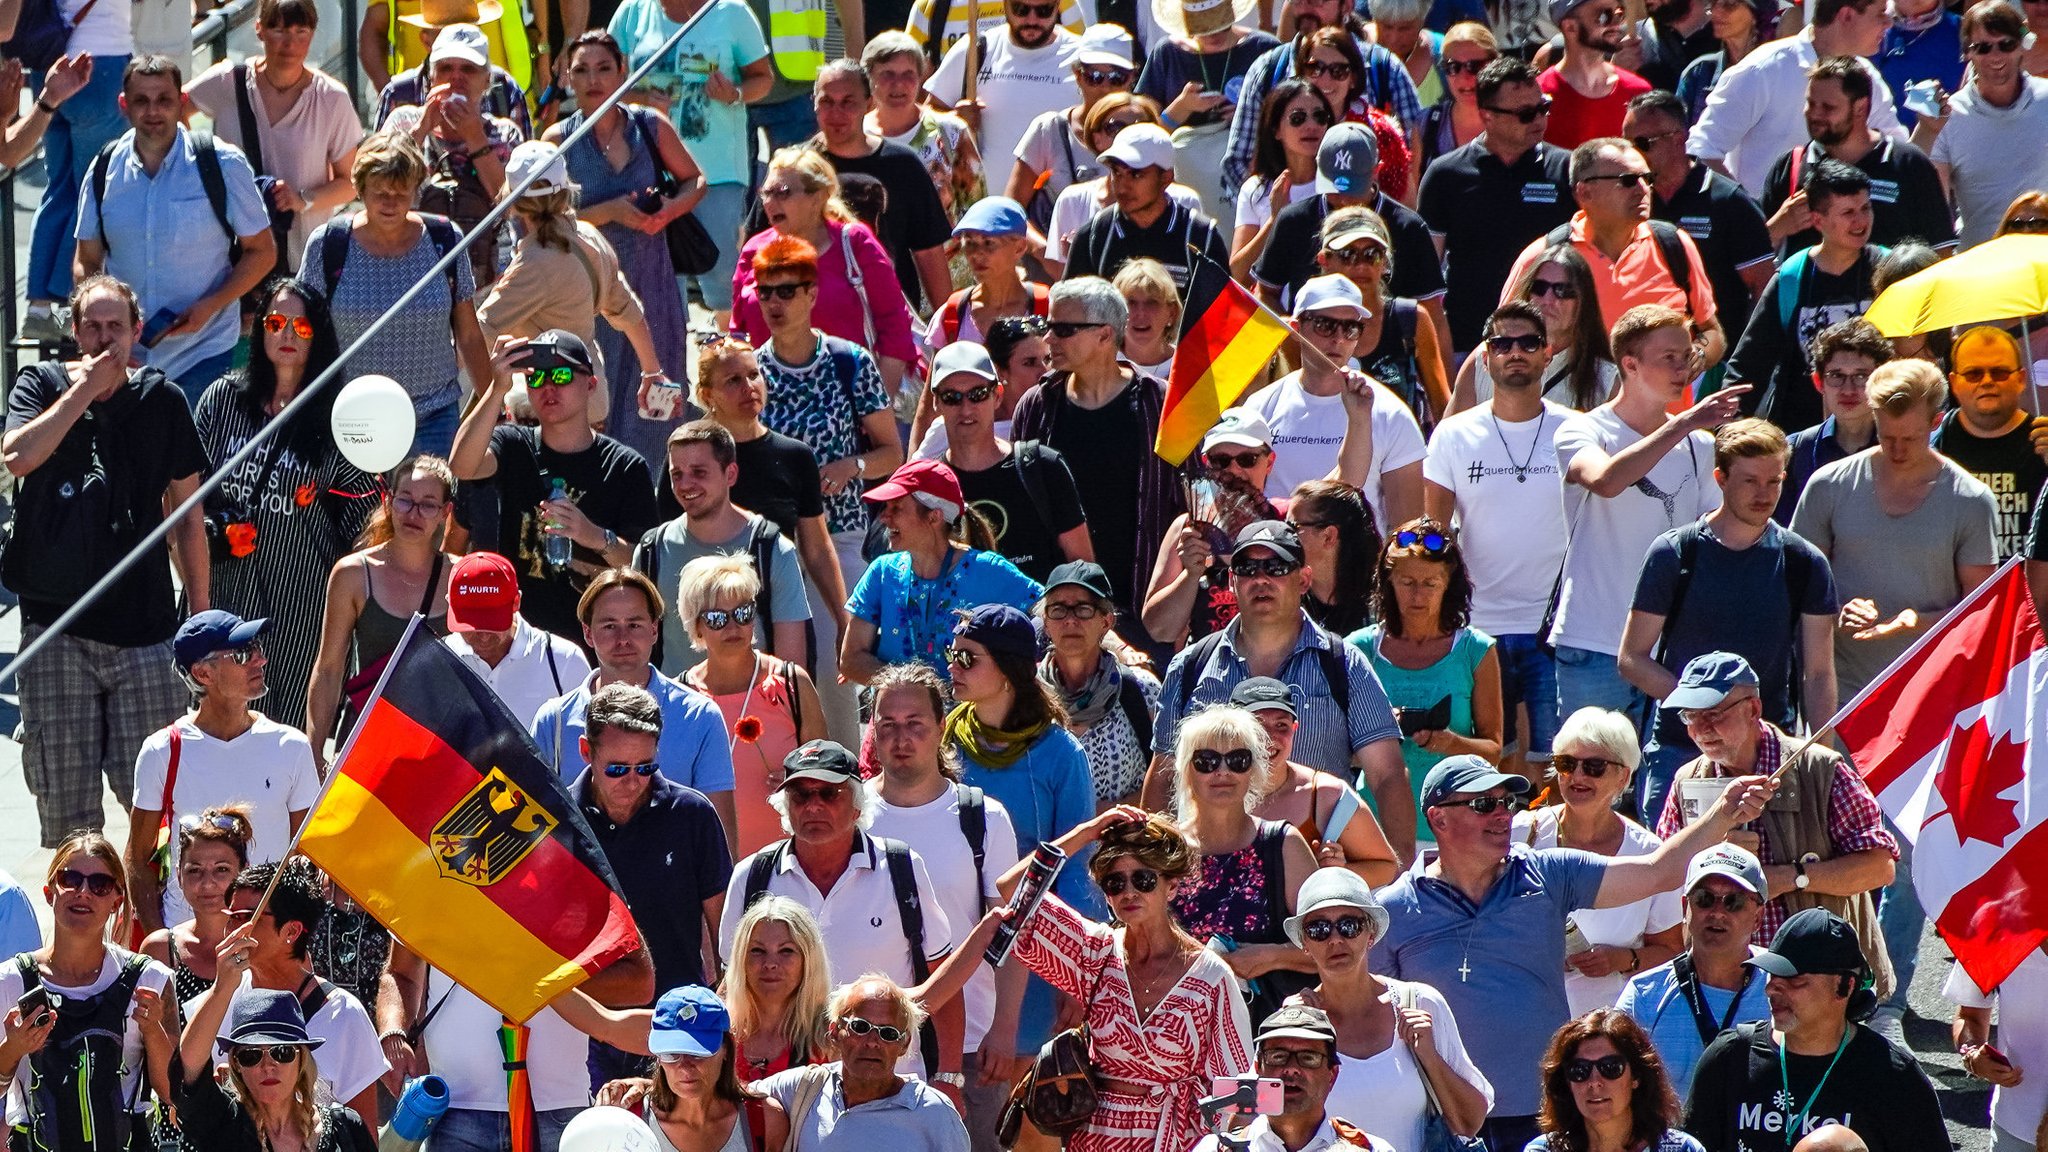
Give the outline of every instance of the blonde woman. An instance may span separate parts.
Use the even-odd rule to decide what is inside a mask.
[[[1154,258],[1142,257],[1126,261],[1111,282],[1127,303],[1128,315],[1122,355],[1137,372],[1165,381],[1170,369],[1181,324],[1182,303],[1178,289],[1165,266]]]
[[[322,1043],[308,1034],[298,1000],[291,992],[240,986],[254,945],[253,927],[246,924],[221,942],[214,987],[196,1002],[179,1044],[177,1107],[182,1134],[190,1147],[232,1150],[258,1147],[268,1152],[364,1152],[374,1140],[365,1121],[345,1106],[318,1100],[318,1073],[313,1051]],[[224,1039],[227,1053],[225,1078],[215,1076],[215,1045]]]

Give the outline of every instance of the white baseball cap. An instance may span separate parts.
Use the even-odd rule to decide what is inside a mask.
[[[505,183],[507,187],[516,187],[530,174],[535,174],[532,183],[527,185],[521,195],[526,198],[546,196],[570,187],[569,175],[559,146],[545,141],[526,141],[515,147],[506,161]]]
[[[1000,382],[992,359],[984,345],[970,341],[955,341],[939,351],[935,357],[931,378],[935,387],[954,375],[963,374],[972,375],[991,382]]]
[[[1130,125],[1119,132],[1111,146],[1099,155],[1102,161],[1116,160],[1131,169],[1156,168],[1172,171],[1176,165],[1172,138],[1163,128],[1155,124],[1140,123]]]
[[[1087,27],[1079,37],[1069,58],[1070,65],[1094,65],[1120,68],[1128,71],[1134,69],[1134,40],[1130,32],[1116,23],[1097,23]]]
[[[1291,316],[1297,319],[1313,313],[1343,311],[1361,320],[1372,314],[1366,307],[1360,290],[1349,278],[1340,274],[1325,274],[1309,279],[1295,295]]]
[[[1204,437],[1202,448],[1204,453],[1219,445],[1232,445],[1256,448],[1270,448],[1273,434],[1267,421],[1248,408],[1234,407],[1225,410]]]
[[[443,59],[460,59],[482,68],[490,68],[489,43],[483,31],[474,24],[458,23],[442,27],[434,39],[429,55],[428,67]]]

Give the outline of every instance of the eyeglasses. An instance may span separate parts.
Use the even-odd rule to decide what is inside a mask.
[[[2005,224],[2005,231],[2009,233],[2026,233],[2031,234],[2048,233],[2048,218],[2036,217],[2022,217]]]
[[[1992,41],[1970,42],[1964,49],[1966,56],[1982,56],[1992,54],[2009,54],[2018,50],[2020,42],[2012,38],[2002,37]]]
[[[1293,108],[1287,114],[1285,120],[1288,127],[1299,128],[1312,121],[1321,126],[1331,126],[1334,121],[1330,113],[1320,108],[1313,109]]]
[[[635,763],[606,763],[603,770],[607,777],[615,779],[623,778],[630,774],[646,777],[653,775],[657,769],[657,763],[652,761]]]
[[[658,1063],[669,1066],[677,1066],[709,1059],[713,1059],[717,1057],[700,1057],[678,1052],[660,1053],[655,1058]]]
[[[1533,279],[1529,286],[1528,293],[1531,300],[1540,299],[1548,295],[1562,302],[1578,299],[1578,289],[1568,281],[1556,281],[1540,279]]]
[[[111,874],[100,872],[84,872],[76,869],[66,868],[58,871],[54,878],[55,885],[59,890],[74,891],[84,891],[95,897],[104,897],[119,892],[119,887]]]
[[[1520,797],[1511,795],[1501,796],[1484,795],[1464,800],[1444,801],[1432,806],[1441,808],[1456,807],[1466,807],[1478,815],[1485,816],[1502,809],[1512,814],[1523,809],[1523,802]]]
[[[289,316],[274,312],[265,315],[263,322],[265,331],[272,335],[282,334],[288,327],[295,336],[303,340],[310,340],[315,333],[311,320],[304,316]]]
[[[958,245],[963,252],[971,253],[994,252],[1017,237],[1005,235],[974,233],[967,233],[959,236]]]
[[[1336,337],[1355,340],[1363,336],[1364,326],[1363,321],[1355,319],[1342,320],[1331,317],[1313,315],[1305,318],[1305,327],[1317,335],[1325,338]]]
[[[1584,1083],[1590,1079],[1596,1070],[1602,1079],[1608,1081],[1618,1081],[1628,1070],[1628,1061],[1620,1055],[1610,1055],[1596,1060],[1579,1058],[1569,1061],[1564,1068],[1565,1077],[1573,1083]]]
[[[1310,1050],[1274,1049],[1261,1049],[1258,1055],[1258,1062],[1261,1068],[1275,1070],[1293,1067],[1309,1071],[1321,1070],[1329,1066],[1330,1056],[1326,1051]]]
[[[972,651],[956,647],[949,647],[945,653],[946,663],[952,667],[965,670],[973,668],[979,659],[979,654]]]
[[[1464,61],[1446,60],[1440,62],[1440,68],[1447,77],[1465,74],[1476,76],[1497,57],[1488,56],[1481,59]]]
[[[1673,129],[1664,132],[1641,136],[1631,137],[1630,142],[1639,152],[1646,153],[1659,141],[1684,134],[1685,129]]]
[[[1134,889],[1140,893],[1151,893],[1157,889],[1160,879],[1159,873],[1153,869],[1138,868],[1127,872],[1106,873],[1099,881],[1099,886],[1106,895],[1113,897],[1122,895],[1127,889]]]
[[[1612,174],[1585,176],[1581,182],[1595,182],[1612,181],[1624,188],[1636,188],[1646,186],[1652,179],[1651,173],[1643,172],[1624,172]]]
[[[1385,252],[1376,244],[1364,244],[1353,247],[1339,248],[1325,248],[1324,252],[1331,262],[1348,267],[1382,263],[1385,258]],[[1362,323],[1352,322],[1359,325],[1359,334],[1362,334]]]
[[[789,283],[773,285],[756,284],[758,298],[764,300],[772,298],[783,301],[791,301],[801,293],[814,287],[814,281],[800,281]]]
[[[1052,336],[1064,339],[1072,337],[1090,329],[1109,327],[1107,323],[1099,322],[1071,321],[1050,321],[1047,327]]]
[[[261,655],[263,650],[260,641],[252,641],[245,645],[215,652],[208,658],[229,660],[238,665],[245,666],[251,663]]]
[[[1007,5],[1010,13],[1019,18],[1035,18],[1049,21],[1055,17],[1057,10],[1057,3],[1033,4],[1020,3],[1013,0]]]
[[[813,789],[794,787],[787,787],[783,790],[790,805],[799,807],[819,802],[830,804],[838,802],[846,793],[846,785],[830,784]]]
[[[939,405],[946,407],[953,407],[965,404],[978,404],[988,401],[994,394],[997,386],[993,384],[985,384],[966,391],[943,389],[935,390],[934,395]]]
[[[1253,468],[1269,455],[1269,450],[1253,450],[1242,453],[1233,453],[1221,451],[1211,451],[1204,457],[1211,468],[1218,471],[1235,466],[1247,470]]]
[[[1342,82],[1350,79],[1352,75],[1352,66],[1346,61],[1330,62],[1311,60],[1304,63],[1300,69],[1301,75],[1310,79],[1325,77]]]
[[[1305,920],[1302,924],[1302,932],[1305,938],[1319,942],[1326,941],[1334,934],[1348,940],[1358,938],[1366,929],[1368,922],[1364,917],[1355,915],[1345,915],[1336,917]]]
[[[1968,383],[1975,384],[1983,383],[1987,378],[1994,383],[2003,384],[2018,374],[2018,370],[2005,367],[1984,367],[1980,366],[1960,370],[1955,373]]]
[[[1247,775],[1254,766],[1254,755],[1250,750],[1237,749],[1226,752],[1206,749],[1193,752],[1189,760],[1196,774],[1209,775],[1226,768],[1235,775]]]
[[[1603,779],[1610,768],[1619,766],[1617,762],[1602,758],[1581,758],[1555,753],[1552,758],[1552,764],[1558,775],[1583,774],[1587,779],[1595,780]]]
[[[1251,558],[1233,560],[1230,567],[1233,574],[1241,579],[1250,579],[1262,576],[1270,578],[1281,578],[1296,572],[1301,566],[1299,562],[1278,557],[1270,557],[1265,559]]]
[[[569,385],[575,381],[578,371],[567,364],[543,369],[529,370],[526,384],[530,390],[537,390],[547,387],[559,387]]]
[[[1432,522],[1426,522],[1422,528],[1401,530],[1394,536],[1394,543],[1397,548],[1403,549],[1420,548],[1424,553],[1434,556],[1443,554],[1448,548],[1448,539],[1441,530]]]
[[[1092,86],[1112,86],[1121,87],[1128,86],[1132,80],[1132,74],[1129,70],[1113,69],[1083,68],[1080,74],[1084,82]]]
[[[1696,888],[1688,894],[1687,899],[1693,908],[1702,911],[1709,911],[1718,906],[1731,913],[1739,913],[1746,910],[1751,904],[1753,898],[1748,893],[1732,892],[1718,894],[1703,888]]]
[[[884,1044],[897,1044],[908,1038],[909,1032],[894,1026],[877,1024],[857,1016],[842,1017],[840,1022],[847,1032],[855,1036],[876,1035]]]
[[[441,501],[421,501],[408,496],[396,495],[391,498],[392,509],[401,514],[421,513],[430,517],[438,516],[447,505]]]
[[[1094,619],[1103,613],[1103,609],[1095,603],[1084,602],[1071,604],[1059,603],[1048,603],[1043,611],[1047,619],[1056,620],[1075,619],[1085,621]]]
[[[756,609],[752,603],[743,603],[730,610],[708,609],[698,613],[698,621],[708,629],[720,632],[730,624],[736,624],[744,627],[753,623],[756,618]]]
[[[266,1046],[244,1046],[236,1048],[234,1054],[235,1063],[244,1068],[253,1068],[258,1066],[266,1055],[275,1063],[281,1065],[289,1065],[296,1061],[299,1049],[297,1045],[283,1044]]]
[[[1489,350],[1498,355],[1504,355],[1517,351],[1534,354],[1538,352],[1545,346],[1546,338],[1543,334],[1526,333],[1521,335],[1497,335],[1488,337],[1486,342]]]
[[[1482,106],[1483,111],[1515,118],[1522,124],[1530,124],[1539,118],[1549,114],[1552,108],[1552,101],[1545,97],[1536,103],[1516,108],[1509,108],[1497,106]]]
[[[1751,696],[1743,696],[1726,700],[1720,705],[1707,709],[1680,709],[1678,714],[1682,723],[1689,727],[1716,724],[1733,710],[1743,703],[1757,697]]]
[[[1866,385],[1871,374],[1870,372],[1857,372],[1829,371],[1822,374],[1822,379],[1826,386],[1837,388],[1860,388]]]

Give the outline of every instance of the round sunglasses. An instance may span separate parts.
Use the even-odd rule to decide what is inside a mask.
[[[721,631],[731,624],[736,624],[744,627],[752,624],[756,618],[756,609],[752,603],[744,603],[730,610],[708,609],[699,613],[697,618],[704,627],[714,631]]]
[[[1237,749],[1226,752],[1204,749],[1193,752],[1190,759],[1191,765],[1197,774],[1209,775],[1226,768],[1235,775],[1247,775],[1254,767],[1254,755],[1250,750]]]
[[[1327,941],[1333,933],[1347,940],[1358,938],[1366,929],[1368,922],[1364,917],[1355,915],[1345,915],[1337,917],[1307,920],[1302,923],[1302,932],[1307,939],[1318,942]]]
[[[1159,873],[1151,869],[1138,868],[1126,873],[1122,872],[1105,874],[1099,881],[1099,886],[1106,895],[1113,897],[1120,896],[1128,889],[1134,889],[1140,893],[1151,893],[1157,889],[1160,879]]]

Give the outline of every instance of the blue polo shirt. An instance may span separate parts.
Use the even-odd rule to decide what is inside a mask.
[[[707,697],[651,668],[646,690],[655,697],[663,716],[656,754],[661,776],[707,794],[732,791],[735,778],[726,728],[719,708]],[[532,736],[544,760],[553,763],[563,779],[573,779],[588,767],[579,744],[585,731],[584,715],[600,672],[593,672],[578,687],[543,706],[533,722]]]
[[[753,1085],[757,1090],[778,1100],[785,1110],[793,1109],[805,1078],[823,1073],[829,1077],[812,1111],[793,1119],[794,1152],[872,1152],[878,1148],[898,1152],[958,1152],[969,1147],[969,1136],[958,1113],[943,1095],[915,1076],[907,1076],[896,1094],[848,1108],[844,1100],[842,1067],[837,1061],[819,1071],[797,1068],[773,1075]]]
[[[1634,976],[1624,988],[1615,1006],[1635,1020],[1651,1037],[1679,1099],[1687,1099],[1695,1070],[1705,1049],[1694,1014],[1678,984],[1673,965],[1669,962]],[[1770,1018],[1770,1008],[1764,990],[1767,981],[1763,972],[1745,967],[1746,985],[1740,992],[1741,1002],[1731,1017],[1727,1014],[1739,993],[1702,984],[1700,990],[1709,1014],[1716,1025],[1726,1018],[1731,1026]],[[1751,946],[1751,956],[1763,951]]]
[[[675,783],[656,772],[645,804],[624,823],[614,823],[594,798],[591,771],[586,768],[570,787],[614,874],[654,964],[657,991],[706,982],[702,961],[704,901],[724,893],[732,867],[720,818],[701,792]]]
[[[1572,911],[1593,906],[1608,863],[1606,858],[1573,849],[1532,849],[1516,844],[1492,887],[1477,906],[1453,884],[1411,870],[1377,893],[1390,915],[1389,929],[1373,946],[1370,962],[1374,972],[1437,987],[1451,1007],[1473,1061],[1496,1089],[1494,1117],[1534,1116],[1542,1104],[1540,1064],[1551,1035],[1570,1018],[1565,989],[1565,919]]]

